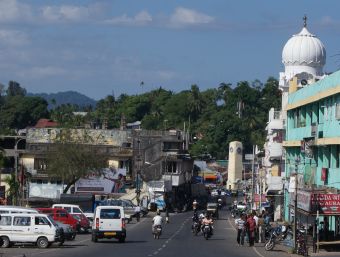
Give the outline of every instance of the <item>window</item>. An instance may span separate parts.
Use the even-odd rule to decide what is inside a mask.
[[[81,214],[82,212],[79,208],[75,207],[73,207],[73,213]]]
[[[31,224],[31,217],[14,217],[13,224],[15,226],[30,226]]]
[[[64,207],[63,210],[64,208],[67,212],[72,213],[71,211],[71,207]]]
[[[338,121],[340,118],[340,102],[337,102],[335,105],[335,117]]]
[[[35,225],[50,225],[49,221],[45,218],[47,217],[35,217]]]
[[[67,217],[67,213],[63,211],[59,211],[58,209],[57,213],[57,217]]]
[[[118,209],[102,209],[100,213],[100,218],[103,219],[120,219],[120,210]]]
[[[9,216],[1,216],[0,222],[0,226],[10,226],[11,224],[12,218]]]

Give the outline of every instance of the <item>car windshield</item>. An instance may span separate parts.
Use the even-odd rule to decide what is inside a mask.
[[[55,226],[58,227],[58,225],[54,219],[53,218],[53,214],[49,215],[48,214],[48,218],[51,223]]]

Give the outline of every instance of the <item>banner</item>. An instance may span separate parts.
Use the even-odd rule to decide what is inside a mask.
[[[320,213],[321,214],[334,214],[339,215],[340,213],[340,194],[315,194],[313,195],[312,196],[312,208],[315,213],[318,209]]]

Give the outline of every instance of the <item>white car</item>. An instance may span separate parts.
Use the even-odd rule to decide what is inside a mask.
[[[124,212],[124,208],[120,206],[97,206],[94,213],[94,221],[92,225],[92,241],[97,243],[98,239],[107,238],[109,239],[114,238],[118,239],[120,243],[125,242],[126,235],[125,216]]]

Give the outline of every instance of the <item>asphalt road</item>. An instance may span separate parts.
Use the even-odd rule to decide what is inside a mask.
[[[194,257],[212,256],[216,257],[223,256],[262,257],[266,256],[271,257],[283,257],[290,256],[286,253],[279,250],[268,252],[265,251],[262,245],[258,245],[254,247],[245,246],[241,247],[237,246],[236,239],[236,232],[233,225],[234,220],[228,216],[229,212],[221,211],[220,219],[215,221],[215,229],[214,234],[209,240],[205,240],[202,235],[194,236],[191,231],[191,220],[192,212],[181,213],[170,215],[170,224],[165,224],[161,238],[157,240],[153,239],[151,232],[152,214],[147,217],[142,218],[139,223],[133,222],[127,225],[127,237],[125,243],[120,243],[116,240],[99,240],[98,243],[92,243],[90,234],[83,234],[77,235],[75,241],[68,241],[61,247],[52,245],[50,248],[42,250],[32,246],[16,246],[6,249],[0,249],[3,257],[34,257],[43,256],[56,257],[60,256],[85,257],[95,256],[100,257],[125,256],[130,257],[137,257],[141,256],[146,257],[152,256],[167,257],[196,256]]]

